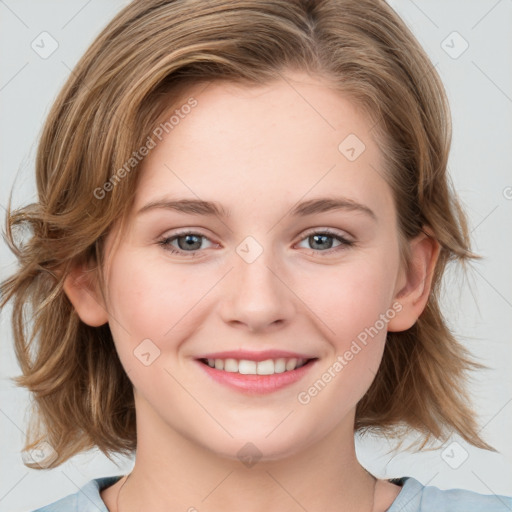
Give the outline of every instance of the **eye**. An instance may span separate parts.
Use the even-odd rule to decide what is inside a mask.
[[[349,247],[354,245],[354,241],[348,239],[340,234],[327,229],[310,231],[301,243],[305,242],[311,246],[307,248],[312,249],[316,254],[317,252],[331,254],[340,250],[344,250]],[[336,240],[339,245],[333,245]]]
[[[206,236],[193,232],[182,232],[169,237],[167,237],[159,241],[158,244],[164,247],[164,249],[174,254],[181,254],[183,255],[188,253],[192,256],[201,249],[205,249],[202,246],[204,240],[208,241],[212,246],[214,245]]]
[[[171,253],[186,256],[194,256],[203,249],[217,245],[212,242],[204,235],[190,231],[186,231],[161,239],[158,244]],[[310,245],[309,249],[315,254],[322,253],[331,254],[338,251],[343,250],[355,244],[355,242],[348,239],[342,235],[327,229],[310,231],[306,237],[302,239],[301,243],[305,242]],[[206,247],[202,246],[205,240],[211,245]]]

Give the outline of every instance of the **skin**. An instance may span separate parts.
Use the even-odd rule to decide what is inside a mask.
[[[107,302],[103,301],[95,280],[79,268],[67,278],[65,290],[83,321],[93,326],[109,323],[121,362],[134,386],[138,443],[135,466],[120,495],[119,508],[123,512],[139,510],[261,511],[344,510],[358,511],[387,510],[401,489],[385,480],[376,481],[357,461],[354,446],[355,406],[370,386],[380,364],[387,330],[383,328],[306,406],[297,400],[298,393],[306,390],[347,350],[358,334],[398,303],[402,309],[387,325],[388,330],[405,330],[415,323],[427,303],[431,272],[440,251],[437,242],[422,235],[411,242],[411,270],[401,267],[396,213],[391,190],[384,178],[384,160],[371,130],[373,125],[359,109],[319,78],[290,72],[285,79],[258,88],[215,82],[189,89],[199,104],[144,159],[134,207],[125,231],[115,247],[116,228],[108,236],[106,250]],[[280,349],[306,353],[319,359],[303,380],[271,394],[249,396],[212,381],[194,359],[203,353],[244,348],[250,350]],[[216,201],[232,212],[229,217],[195,215],[158,207],[137,215],[139,208],[165,197]],[[342,209],[295,218],[288,214],[298,201],[341,196],[371,208],[376,219],[361,211]],[[199,238],[195,255],[172,253],[158,242],[174,235],[184,228],[207,238]],[[355,134],[367,147],[355,161],[349,161],[337,147],[350,134]],[[133,354],[137,346],[148,337],[160,349],[160,356],[147,367]],[[264,252],[250,264],[235,251],[248,235],[254,238]],[[248,441],[256,446],[262,458],[250,468],[241,463],[236,454]],[[315,246],[310,229],[320,233],[327,228],[355,243],[343,246],[335,237]],[[116,498],[124,479],[100,493],[110,511],[117,512]],[[183,238],[170,242],[174,249],[185,246]]]

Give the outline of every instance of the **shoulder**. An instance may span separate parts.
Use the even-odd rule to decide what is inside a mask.
[[[109,476],[95,479],[90,481],[83,486],[75,493],[64,497],[55,502],[38,509],[32,512],[109,512],[101,498],[100,491],[116,483],[122,476]]]
[[[495,494],[485,495],[461,489],[442,490],[434,486],[425,486],[410,476],[392,480],[392,482],[402,486],[401,491],[387,512],[510,512],[512,508],[512,498]]]

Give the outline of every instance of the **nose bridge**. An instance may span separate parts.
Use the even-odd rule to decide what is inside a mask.
[[[256,238],[248,236],[237,246],[233,261],[234,266],[229,283],[229,288],[224,296],[221,310],[224,321],[244,325],[251,331],[260,330],[276,324],[282,324],[291,318],[294,311],[293,295],[285,284],[286,280],[284,275],[280,275],[283,267],[279,259],[279,255],[269,247],[264,247]]]

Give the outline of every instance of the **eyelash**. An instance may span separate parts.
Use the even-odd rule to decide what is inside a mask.
[[[339,241],[340,245],[339,246],[322,251],[322,250],[309,249],[309,251],[322,256],[331,254],[346,249],[355,245],[355,242],[347,239],[339,234],[328,229],[324,229],[320,230],[314,230],[307,233],[304,236],[300,241],[301,242],[310,237],[316,235],[326,235]],[[181,237],[189,235],[193,235],[200,238],[204,238],[210,240],[206,236],[196,232],[190,231],[184,231],[162,239],[157,243],[172,254],[179,254],[188,257],[194,257],[197,253],[202,251],[200,249],[192,251],[184,251],[170,246],[171,242]]]

